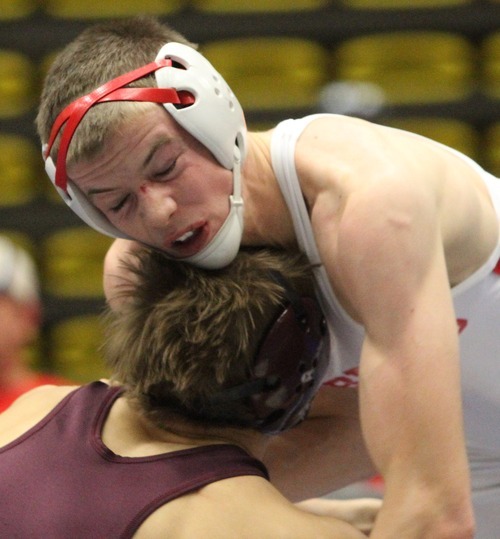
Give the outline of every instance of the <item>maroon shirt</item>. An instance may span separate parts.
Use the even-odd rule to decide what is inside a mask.
[[[0,449],[0,537],[26,539],[110,538],[130,538],[146,517],[163,504],[218,480],[243,475],[256,475],[269,479],[263,464],[236,446],[227,444],[198,447],[154,456],[135,458],[117,456],[103,444],[101,437],[103,423],[113,402],[121,392],[121,388],[112,388],[100,382],[95,382],[78,389],[68,395],[41,421],[18,439]]]

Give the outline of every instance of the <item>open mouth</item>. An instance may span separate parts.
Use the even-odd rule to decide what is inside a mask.
[[[178,256],[185,257],[194,254],[204,247],[205,244],[208,239],[208,229],[205,223],[204,225],[193,228],[179,236],[170,244],[170,248],[175,249]]]
[[[175,240],[172,245],[175,246],[185,245],[188,242],[195,236],[201,232],[201,228],[196,230],[192,230],[187,232]]]

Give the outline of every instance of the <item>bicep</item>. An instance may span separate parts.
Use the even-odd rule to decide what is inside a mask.
[[[459,401],[458,340],[440,230],[438,209],[432,195],[422,188],[397,182],[387,182],[352,198],[338,230],[336,263],[328,268],[335,286],[365,330],[360,369],[361,416],[366,441],[378,466],[384,467],[397,439],[401,455],[412,455],[419,430],[423,433],[430,429],[422,423],[430,421],[442,426],[446,413],[435,413],[435,406],[441,405],[453,415],[452,407]]]

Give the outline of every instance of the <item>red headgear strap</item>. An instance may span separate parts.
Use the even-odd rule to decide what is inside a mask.
[[[45,153],[44,158],[47,159],[58,133],[63,129],[56,165],[56,176],[55,183],[60,188],[67,192],[66,158],[69,146],[75,131],[82,119],[91,107],[98,103],[114,101],[135,101],[161,103],[169,103],[183,105],[192,105],[195,101],[194,97],[188,92],[178,91],[173,88],[125,88],[126,85],[158,70],[164,67],[169,67],[173,64],[169,59],[162,59],[150,63],[137,69],[111,80],[88,94],[76,99],[61,112],[53,125]]]

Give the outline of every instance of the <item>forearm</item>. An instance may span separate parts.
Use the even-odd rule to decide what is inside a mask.
[[[354,482],[369,478],[376,473],[366,450],[358,420],[346,417],[312,417],[294,429],[271,440],[263,460],[269,470],[272,483],[288,498],[293,501],[299,501],[308,498],[321,496]]]
[[[319,515],[328,516],[342,520],[349,523],[368,536],[373,528],[374,523],[381,506],[381,500],[376,498],[338,499],[312,498],[297,503],[296,506],[303,510]]]
[[[374,461],[384,477],[385,483],[384,503],[371,537],[375,539],[387,539],[404,537],[410,539],[459,539],[472,537],[472,516],[469,479],[463,432],[458,369],[451,367],[455,360],[443,356],[447,353],[444,349],[441,366],[436,366],[433,376],[421,370],[415,361],[405,365],[404,360],[394,363],[387,359],[374,358],[375,353],[371,350],[370,368],[376,365],[368,374],[361,368],[361,415],[366,441]],[[442,387],[442,380],[446,380],[446,388]]]

